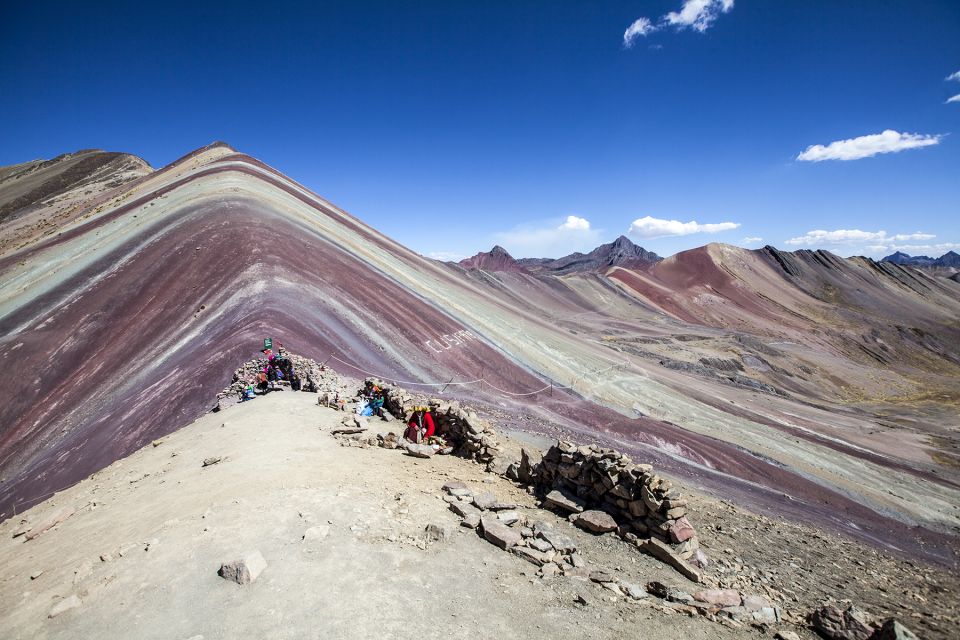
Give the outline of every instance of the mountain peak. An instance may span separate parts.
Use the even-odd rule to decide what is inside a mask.
[[[881,259],[880,262],[888,262],[896,264],[917,267],[960,267],[960,256],[952,250],[935,259],[928,256],[914,256],[898,251]]]
[[[523,269],[512,256],[501,245],[496,245],[488,252],[480,252],[473,256],[460,261],[458,264],[466,269],[470,269],[492,271],[519,271]]]

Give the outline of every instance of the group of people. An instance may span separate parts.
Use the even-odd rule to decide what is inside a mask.
[[[295,370],[281,343],[276,354],[269,347],[262,350],[262,367],[253,380],[249,378],[240,395],[241,402],[255,398],[258,390],[263,393],[282,389],[280,381],[288,381],[292,390],[297,391],[317,392],[317,386],[309,375],[305,385]],[[404,438],[411,442],[430,444],[436,446],[444,446],[444,440],[438,432],[430,407],[426,406],[415,406],[404,433]],[[384,416],[386,398],[383,389],[370,381],[366,381],[364,389],[357,403],[356,414],[367,416]]]
[[[429,406],[415,406],[404,433],[404,437],[411,442],[444,445],[443,440],[437,430],[434,418]],[[385,399],[384,390],[379,386],[368,380],[365,385],[357,404],[357,414],[365,416],[384,416],[384,411],[389,410],[384,407]]]
[[[241,393],[241,402],[255,398],[258,390],[262,393],[283,389],[279,381],[288,381],[292,391],[300,391],[317,392],[316,384],[308,374],[305,384],[295,370],[292,362],[284,350],[282,345],[278,345],[278,350],[276,354],[269,347],[262,350],[263,360],[263,366],[253,379],[248,379],[246,385]]]

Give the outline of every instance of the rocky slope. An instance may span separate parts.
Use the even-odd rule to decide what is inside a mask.
[[[450,455],[421,459],[383,448],[347,446],[333,435],[345,414],[317,406],[316,396],[284,391],[207,416],[117,462],[18,517],[0,523],[0,602],[0,625],[8,638],[327,637],[500,637],[518,632],[535,639],[577,635],[617,639],[642,634],[666,638],[815,638],[807,615],[825,602],[855,602],[867,620],[900,619],[924,638],[954,638],[958,628],[957,577],[953,572],[919,568],[843,537],[749,513],[714,499],[690,494],[690,508],[699,515],[701,544],[712,559],[703,584],[693,583],[611,533],[597,535],[572,525],[561,514],[541,508],[528,492],[470,461]],[[519,520],[512,529],[552,529],[551,539],[573,546],[582,566],[549,575],[521,553],[506,552],[461,522],[451,501],[463,509],[487,495],[514,505],[499,521]],[[759,622],[740,611],[725,616],[720,605],[697,601],[739,595],[777,607],[780,622]],[[262,560],[250,583],[238,584],[217,576],[222,564],[255,555]],[[456,486],[459,500],[442,490]],[[520,443],[507,438],[504,446],[515,449]]]
[[[621,242],[599,252],[587,270],[474,270],[424,259],[256,159],[216,143],[103,195],[49,235],[30,235],[0,258],[0,382],[10,395],[0,410],[0,511],[7,517],[204,414],[238,362],[248,359],[268,336],[340,371],[369,372],[450,398],[467,398],[515,428],[607,443],[716,495],[762,510],[847,532],[901,553],[952,565],[960,516],[956,381],[958,284],[946,279],[933,280],[899,267],[814,253],[751,252],[713,245],[651,264],[612,264],[637,252]]]
[[[151,172],[152,168],[142,159],[129,154],[96,150],[83,150],[62,155],[50,160],[39,160],[0,168],[0,254],[21,245],[29,239],[53,233],[85,209],[126,184]]]

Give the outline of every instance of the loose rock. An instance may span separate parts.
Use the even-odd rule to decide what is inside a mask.
[[[741,605],[741,596],[738,590],[731,589],[710,589],[694,592],[693,597],[698,601],[724,607]]]
[[[423,458],[431,458],[437,451],[432,447],[433,446],[413,443],[409,443],[405,445],[406,453],[414,457]]]
[[[481,525],[485,539],[502,549],[506,549],[521,544],[523,539],[521,534],[517,531],[513,530],[493,516],[484,515],[481,519]]]
[[[245,554],[242,558],[227,563],[223,563],[218,571],[218,575],[225,579],[230,580],[242,585],[249,584],[255,581],[265,568],[267,564],[261,553],[257,550]]]
[[[895,619],[891,618],[884,622],[880,629],[871,636],[870,640],[918,640],[917,636],[905,626]]]
[[[830,640],[866,640],[873,634],[874,629],[864,611],[852,606],[843,612],[831,605],[825,605],[814,611],[810,618],[812,626],[822,636]]]
[[[451,529],[445,525],[437,524],[428,524],[425,528],[425,533],[427,541],[432,542],[445,542],[452,538],[453,533]]]
[[[493,493],[486,491],[473,496],[473,502],[476,506],[478,508],[482,510],[489,510],[499,502]]]
[[[651,538],[641,545],[641,550],[671,566],[691,581],[698,583],[704,581],[700,571],[682,559],[678,557],[668,545],[655,538]]]
[[[555,489],[547,494],[544,499],[544,505],[555,507],[569,512],[580,513],[584,511],[585,507],[580,500],[559,490]]]
[[[589,510],[581,513],[572,520],[579,528],[596,533],[605,533],[617,530],[617,523],[610,515],[605,512],[597,510]]]
[[[675,543],[681,543],[693,538],[696,534],[694,529],[686,517],[681,517],[670,527],[669,532],[671,540]]]

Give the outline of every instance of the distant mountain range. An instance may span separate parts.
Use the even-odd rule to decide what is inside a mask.
[[[460,266],[469,269],[481,269],[489,271],[519,271],[548,272],[560,274],[577,272],[600,271],[613,266],[638,267],[659,262],[663,258],[637,245],[622,235],[612,242],[601,245],[587,254],[576,252],[558,259],[546,258],[531,258],[515,259],[504,249],[498,245],[489,252],[482,252],[459,262]]]
[[[911,256],[905,253],[899,251],[883,258],[880,262],[889,262],[901,265],[920,267],[931,267],[960,268],[960,255],[953,251],[949,251],[940,257],[935,259],[927,256]]]

